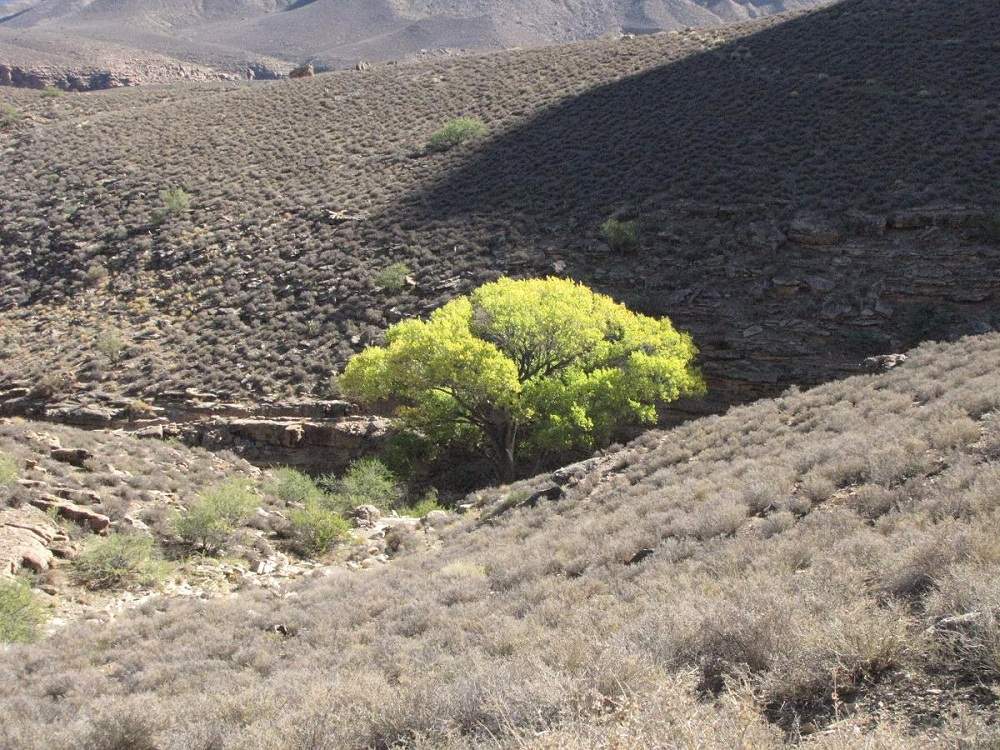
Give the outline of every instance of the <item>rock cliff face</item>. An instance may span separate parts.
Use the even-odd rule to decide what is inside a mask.
[[[67,91],[91,91],[178,80],[202,81],[211,80],[230,80],[237,76],[195,66],[189,66],[178,63],[162,65],[137,64],[133,66],[127,65],[104,69],[97,67],[68,68],[44,66],[23,66],[8,64],[0,64],[0,85],[34,89],[55,88]],[[262,74],[254,77],[268,77]]]
[[[216,450],[228,449],[255,464],[297,466],[307,469],[340,472],[356,459],[376,451],[389,434],[389,420],[383,417],[356,414],[351,404],[341,401],[302,400],[279,403],[246,404],[221,402],[214,395],[193,389],[164,393],[155,405],[146,405],[141,414],[137,413],[134,400],[110,396],[90,401],[53,401],[34,395],[27,384],[19,383],[0,391],[0,416],[17,416],[94,429],[120,429],[142,438],[175,438],[189,445]]]

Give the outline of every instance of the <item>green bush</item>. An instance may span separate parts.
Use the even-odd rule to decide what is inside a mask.
[[[61,97],[64,93],[59,89],[52,86],[47,86],[49,87],[44,88],[40,93],[41,98],[46,98],[48,99]]]
[[[636,221],[621,221],[617,219],[610,218],[601,225],[601,234],[611,249],[617,252],[632,252],[638,248],[639,240],[639,229]]]
[[[164,574],[165,566],[152,538],[140,535],[112,534],[103,538],[96,538],[89,542],[83,551],[73,562],[73,573],[75,580],[90,589],[132,589],[155,584]]]
[[[304,508],[292,510],[289,514],[293,544],[300,553],[310,555],[320,555],[326,552],[337,542],[348,537],[350,533],[350,525],[339,513],[324,506],[322,502],[313,499]]]
[[[432,511],[441,510],[446,510],[439,504],[438,494],[435,489],[431,489],[414,505],[399,509],[400,515],[422,518]]]
[[[178,187],[179,188],[167,189],[160,191],[160,198],[162,202],[162,209],[164,214],[173,214],[185,212],[189,209],[191,198],[190,194]]]
[[[411,272],[410,268],[406,264],[401,262],[397,262],[389,266],[380,272],[376,278],[375,282],[377,287],[383,291],[392,292],[398,292],[404,289],[407,283],[407,278]]]
[[[269,485],[268,490],[285,504],[304,503],[317,499],[324,494],[311,477],[292,468],[280,468],[274,472],[274,481]]]
[[[23,643],[32,641],[36,638],[39,627],[43,624],[46,618],[45,612],[37,602],[29,587],[19,580],[0,580],[0,643]]]
[[[0,453],[0,488],[7,487],[14,484],[18,476],[18,466],[13,458],[3,453]]]
[[[230,480],[203,493],[186,513],[174,519],[173,530],[185,545],[213,554],[222,549],[235,529],[247,522],[259,506],[250,482],[243,480]]]
[[[401,496],[400,488],[394,474],[379,459],[365,458],[353,462],[341,479],[332,481],[328,478],[324,480],[330,490],[347,509],[366,504],[385,510],[395,507]]]
[[[432,135],[428,143],[428,148],[432,151],[447,151],[465,142],[482,137],[487,133],[487,128],[480,120],[467,117],[462,117],[451,121]]]
[[[4,104],[0,104],[0,130],[4,130],[12,128],[22,117],[21,113],[10,105]]]

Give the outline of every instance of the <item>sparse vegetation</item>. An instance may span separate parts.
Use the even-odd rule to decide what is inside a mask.
[[[18,477],[18,465],[14,458],[0,451],[0,490],[13,485]]]
[[[95,340],[95,348],[112,364],[117,364],[120,360],[127,346],[127,342],[119,331],[114,329],[105,329],[98,334]]]
[[[611,249],[618,253],[631,253],[637,250],[639,245],[639,229],[638,224],[635,220],[623,221],[614,218],[610,218],[601,225],[601,234]]]
[[[6,104],[0,104],[0,131],[9,130],[22,119],[22,114],[16,109],[10,105]]]
[[[151,537],[145,535],[112,533],[106,537],[92,539],[73,562],[73,575],[79,583],[90,589],[133,589],[155,585],[165,575],[165,564],[161,558],[155,542]]]
[[[575,282],[555,278],[521,281],[503,278],[451,302],[434,312],[428,321],[409,320],[389,328],[386,347],[370,347],[350,361],[340,381],[346,392],[369,402],[396,397],[405,404],[397,412],[401,428],[443,447],[458,444],[478,450],[491,461],[501,483],[513,480],[519,458],[564,452],[606,444],[622,424],[654,424],[658,405],[703,392],[704,386],[692,363],[696,350],[689,336],[674,329],[668,318],[656,319],[637,314]]]
[[[40,626],[44,623],[46,618],[44,610],[37,601],[29,586],[21,580],[0,578],[0,644],[21,643],[31,642],[37,637]]]
[[[17,350],[0,363],[1,374],[36,382],[48,371],[76,368],[92,338],[58,322],[67,303],[93,331],[103,326],[139,331],[142,323],[170,318],[141,364],[78,383],[76,396],[122,391],[148,400],[165,382],[250,399],[291,391],[300,396],[323,394],[327,376],[399,318],[414,317],[500,274],[538,275],[560,256],[568,265],[554,273],[581,281],[650,316],[670,315],[681,328],[695,326],[706,376],[728,381],[747,376],[754,396],[774,395],[796,378],[818,383],[869,356],[905,348],[906,309],[908,269],[955,261],[950,283],[990,300],[994,257],[970,251],[962,236],[979,232],[942,226],[937,237],[908,232],[903,243],[860,238],[850,268],[831,265],[821,252],[795,258],[797,279],[818,277],[836,289],[777,297],[778,287],[748,294],[748,280],[775,264],[770,237],[756,238],[760,227],[780,228],[788,211],[863,212],[877,233],[896,212],[919,205],[1000,206],[1000,185],[988,165],[998,161],[996,138],[981,146],[1000,75],[972,45],[949,45],[944,56],[929,30],[955,25],[949,37],[964,38],[994,23],[985,8],[973,4],[960,16],[926,0],[889,7],[865,0],[857,14],[815,14],[790,24],[767,20],[717,28],[718,52],[704,56],[686,35],[653,35],[629,41],[627,56],[611,40],[515,55],[438,59],[434,85],[386,65],[359,90],[356,76],[325,76],[320,97],[294,85],[246,89],[237,129],[222,85],[143,87],[45,102],[34,92],[4,87],[2,99],[31,118],[31,138],[18,140],[18,158],[0,162],[0,203],[4,208],[4,278],[0,282],[0,328],[19,331]],[[475,114],[490,130],[490,139],[454,158],[406,158],[425,151],[428,136],[458,114]],[[616,252],[594,255],[600,224],[611,215],[641,223],[641,259],[626,264]],[[812,93],[817,39],[832,53],[823,63],[822,97],[838,106],[825,126],[830,147],[815,154]],[[85,270],[99,261],[141,312],[97,308]],[[149,234],[159,190],[180,186],[193,197],[186,213]],[[389,262],[404,262],[421,285],[388,301],[373,278]],[[962,303],[942,334],[951,337],[1000,323],[988,304],[983,315]],[[744,49],[772,66],[773,77],[746,84],[746,65],[717,65],[717,56]],[[802,327],[817,327],[825,342],[823,358],[802,357]],[[900,153],[918,153],[913,189],[900,191]],[[786,322],[762,336],[741,337],[757,314]],[[281,133],[281,148],[261,149],[255,133]],[[728,302],[707,315],[692,312],[716,293]],[[193,325],[187,311],[222,311],[207,325]],[[906,98],[925,87],[936,95],[913,109]],[[21,316],[30,314],[51,336],[34,336]],[[696,306],[671,301],[702,289]],[[744,369],[734,347],[762,365]],[[327,210],[367,220],[331,221]],[[731,129],[712,113],[735,112]],[[362,110],[338,104],[362,96]],[[900,81],[885,83],[885,70],[899,71]],[[820,315],[818,299],[837,300]]]
[[[40,91],[40,97],[44,99],[52,99],[62,97],[64,92],[59,89],[52,86],[48,86]]]
[[[93,262],[87,267],[86,274],[87,284],[93,287],[98,286],[106,280],[108,276],[108,272],[105,266],[97,262]]]
[[[803,750],[972,746],[991,746],[997,667],[997,527],[1000,522],[1000,469],[989,438],[1000,406],[1000,334],[950,344],[927,344],[890,373],[841,380],[645,435],[623,448],[567,470],[559,498],[528,501],[552,482],[548,476],[477,493],[483,514],[439,530],[440,547],[424,555],[416,533],[401,527],[385,534],[392,564],[370,574],[336,570],[299,585],[288,598],[251,589],[230,600],[164,602],[123,615],[82,651],[58,635],[34,649],[31,667],[0,659],[0,710],[14,747],[81,745],[91,727],[73,717],[124,716],[136,697],[120,695],[122,670],[93,670],[92,664],[142,665],[129,679],[157,679],[142,687],[148,730],[163,744],[184,746],[220,730],[240,747],[271,746],[320,727],[331,747],[414,746],[460,749],[508,747],[570,748],[643,747],[671,741],[709,748],[779,748],[791,737]],[[87,674],[89,690],[65,690],[59,701],[38,701],[37,694]],[[926,728],[911,717],[962,716]],[[830,482],[823,492],[807,491],[807,475]],[[330,689],[329,675],[349,671],[355,677]],[[980,425],[981,439],[968,440],[966,419]],[[233,714],[230,707],[251,705],[255,712]]]
[[[441,748],[440,750],[795,747],[801,750],[1000,747],[1000,335],[958,338],[1000,326],[996,252],[978,207],[998,204],[996,11],[988,2],[850,0],[810,14],[731,27],[324,76],[320,81],[235,87],[230,81],[44,100],[34,91],[0,90],[24,114],[0,148],[0,389],[6,410],[102,420],[104,410],[193,387],[225,402],[268,396],[262,413],[312,412],[293,397],[336,392],[327,375],[356,355],[344,377],[346,393],[402,405],[400,444],[424,463],[439,444],[456,450],[447,477],[488,474],[469,453],[486,453],[503,481],[585,460],[496,488],[483,488],[423,524],[360,515],[357,545],[317,563],[285,558],[283,542],[321,557],[342,535],[355,503],[423,516],[437,501],[406,495],[378,464],[319,481],[287,470],[266,486],[195,497],[227,476],[258,476],[234,455],[119,433],[0,418],[0,449],[16,458],[25,481],[0,494],[0,557],[8,551],[3,529],[56,534],[54,568],[31,580],[48,591],[70,585],[60,570],[94,527],[37,508],[65,499],[187,549],[232,554],[224,560],[182,560],[209,598],[83,594],[68,609],[136,607],[53,635],[31,648],[0,649],[0,748]],[[698,335],[702,366],[719,384],[711,415],[591,455],[595,447],[636,433],[617,429],[654,420],[660,401],[699,391],[693,345],[668,323],[647,336],[665,312]],[[506,278],[495,295],[470,291],[503,275],[554,273],[600,290],[643,316],[605,313],[605,299],[570,293],[523,295]],[[476,111],[495,137],[428,159],[427,137],[450,112]],[[137,344],[121,367],[100,367],[92,344],[101,329],[126,331]],[[880,357],[863,366],[886,373],[844,378],[865,357],[931,338],[903,364]],[[403,262],[420,284],[407,291],[381,285],[379,268]],[[172,212],[159,187],[182,185],[198,197]],[[0,574],[44,559],[4,559]],[[616,233],[597,226],[614,209]]]
[[[397,293],[403,290],[407,284],[407,278],[411,272],[409,267],[405,263],[397,262],[389,266],[380,272],[376,278],[376,284],[378,288],[384,291],[392,293]]]
[[[178,214],[183,213],[189,210],[191,202],[191,196],[183,188],[175,187],[176,188],[165,189],[160,192],[160,198],[162,205],[161,212],[165,215]]]
[[[432,135],[428,142],[428,149],[437,152],[448,151],[462,144],[485,136],[488,131],[484,123],[477,119],[465,117],[452,120]]]
[[[191,547],[212,554],[221,551],[234,531],[249,520],[259,506],[258,499],[250,483],[240,479],[232,479],[202,493],[188,509],[174,520],[173,529],[182,542]]]

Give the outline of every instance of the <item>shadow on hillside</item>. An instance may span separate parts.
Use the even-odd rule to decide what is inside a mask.
[[[555,106],[492,141],[423,194],[410,196],[415,210],[438,218],[466,214],[526,214],[542,220],[572,216],[596,223],[613,210],[633,208],[652,196],[719,204],[744,201],[779,201],[795,207],[881,209],[942,201],[996,203],[1000,184],[995,178],[1000,162],[997,99],[1000,82],[1000,15],[988,0],[908,0],[847,0],[829,8],[783,22],[753,35],[591,91]],[[631,42],[622,41],[619,54],[628,55]]]
[[[406,208],[417,222],[450,222],[460,232],[488,231],[495,257],[509,259],[505,273],[559,273],[578,279],[647,314],[666,315],[693,333],[701,346],[716,408],[778,392],[791,383],[816,383],[854,371],[866,356],[903,350],[927,338],[948,339],[1000,325],[1000,288],[992,282],[1000,268],[1000,250],[985,247],[970,232],[868,238],[864,250],[752,241],[753,224],[782,225],[796,211],[815,210],[839,217],[850,207],[886,214],[894,209],[941,204],[1000,206],[1000,64],[1000,15],[987,0],[848,0],[774,24],[759,32],[588,91],[553,106],[468,153],[462,163],[424,191],[408,196]],[[625,258],[597,241],[600,223],[612,213],[636,217],[644,223],[641,252]],[[650,40],[622,41],[612,54],[639,55]],[[535,253],[534,265],[509,260],[524,249]]]

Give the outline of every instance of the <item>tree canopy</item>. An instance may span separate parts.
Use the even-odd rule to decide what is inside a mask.
[[[669,320],[641,315],[577,282],[556,278],[521,280],[502,278],[443,305],[426,320],[405,320],[388,329],[385,346],[371,346],[351,359],[340,381],[345,393],[365,401],[397,400],[400,426],[443,447],[455,443],[476,448],[493,462],[499,481],[509,481],[515,476],[517,460],[547,452],[592,447],[606,442],[624,424],[655,424],[658,405],[705,391],[703,380],[693,365],[697,350],[689,334],[677,331]]]

